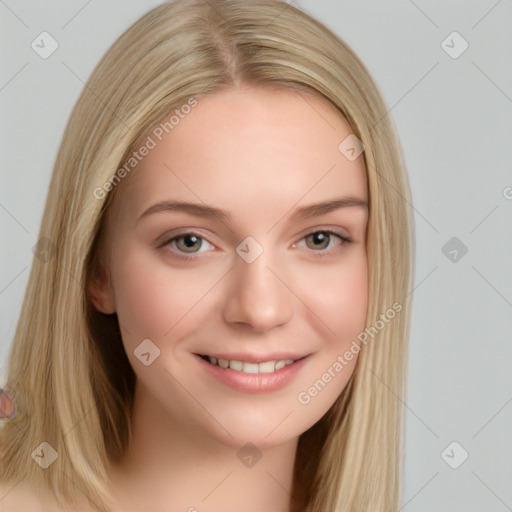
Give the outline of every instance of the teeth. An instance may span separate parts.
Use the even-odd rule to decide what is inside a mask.
[[[275,371],[275,367],[276,361],[267,361],[269,362],[265,362],[259,363],[258,367],[259,369],[259,373],[271,373]]]
[[[229,367],[234,370],[241,371],[243,368],[243,364],[241,361],[233,360],[231,361],[229,361]]]
[[[207,356],[208,361],[213,365],[217,365],[224,369],[228,368],[232,370],[239,371],[250,374],[265,373],[272,373],[281,369],[288,365],[292,364],[295,361],[290,359],[285,360],[275,361],[275,360],[258,363],[245,362],[237,360],[229,360]]]
[[[250,373],[254,374],[255,373],[259,373],[259,367],[258,363],[252,363],[244,362],[243,365],[242,371],[245,373]]]

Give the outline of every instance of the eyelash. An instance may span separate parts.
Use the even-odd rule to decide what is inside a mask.
[[[332,229],[327,228],[325,229],[320,229],[309,232],[300,239],[299,242],[314,234],[322,233],[339,238],[342,242],[337,247],[338,251],[342,247],[352,243],[351,239]],[[160,244],[158,248],[163,248],[170,245],[174,241],[187,236],[193,236],[203,241],[206,239],[198,233],[191,231],[189,232],[185,232],[168,239]],[[200,253],[191,253],[188,255],[178,250],[173,250],[173,255],[180,259],[188,261],[195,260]],[[315,257],[324,257],[332,254],[333,250],[334,249],[317,251],[311,249]]]

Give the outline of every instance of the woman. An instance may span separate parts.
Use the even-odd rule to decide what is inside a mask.
[[[228,1],[179,0],[153,9],[125,32],[107,53],[90,78],[72,114],[56,162],[40,233],[43,258],[36,255],[10,357],[7,390],[17,399],[17,416],[1,430],[2,502],[6,510],[32,506],[52,510],[140,510],[397,511],[400,495],[401,406],[396,397],[403,394],[410,304],[407,295],[412,256],[407,177],[386,108],[370,76],[353,52],[324,26],[292,6],[276,0]]]

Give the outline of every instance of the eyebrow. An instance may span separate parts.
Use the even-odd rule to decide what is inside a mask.
[[[162,201],[153,205],[143,212],[137,222],[143,218],[155,213],[168,212],[182,212],[199,217],[206,218],[216,217],[223,221],[228,223],[232,221],[232,216],[227,211],[201,203],[178,201]],[[303,219],[307,219],[326,214],[341,208],[356,207],[361,208],[368,211],[368,201],[356,197],[348,196],[333,199],[297,208],[292,215],[292,217],[298,217]]]

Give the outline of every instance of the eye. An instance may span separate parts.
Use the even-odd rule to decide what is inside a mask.
[[[212,245],[200,236],[194,233],[184,233],[168,240],[161,246],[169,246],[178,253],[187,254],[195,254],[204,252],[211,249]]]
[[[305,238],[307,247],[313,249],[326,249],[329,245],[331,241],[331,234],[324,232],[317,232],[309,235]]]
[[[345,245],[351,243],[350,239],[332,230],[325,229],[316,231],[305,236],[300,242],[304,241],[307,248],[319,253],[326,253],[334,247]]]

